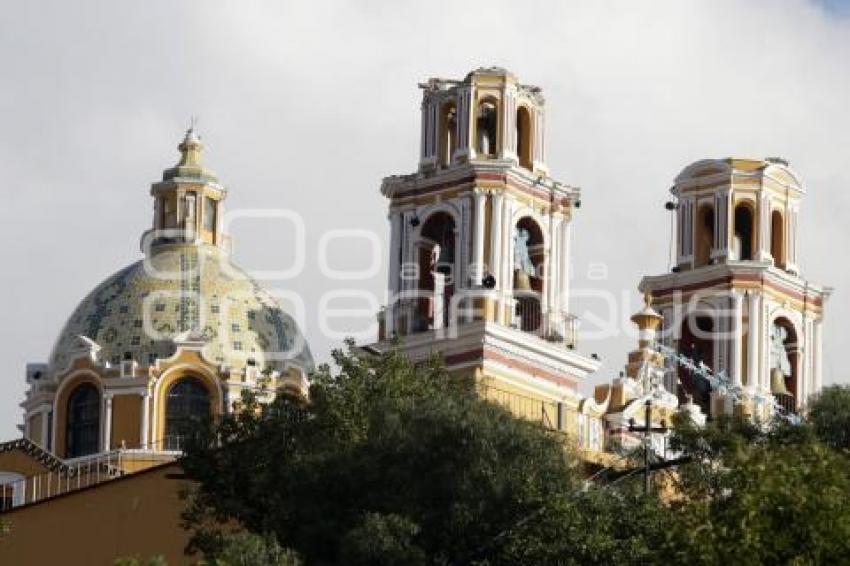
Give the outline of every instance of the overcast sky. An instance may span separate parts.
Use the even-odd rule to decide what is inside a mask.
[[[603,289],[629,302],[617,305],[616,320],[623,320],[637,308],[639,277],[667,270],[670,223],[663,206],[674,176],[689,162],[712,156],[786,156],[808,185],[801,218],[801,266],[805,277],[837,288],[827,310],[825,382],[850,380],[840,356],[850,333],[850,263],[846,260],[850,233],[850,13],[847,0],[794,1],[451,2],[13,2],[5,0],[0,19],[0,295],[0,440],[17,436],[27,361],[45,361],[62,324],[84,295],[107,276],[138,257],[138,237],[151,223],[149,184],[177,159],[176,147],[191,115],[198,115],[208,162],[229,188],[228,209],[288,209],[300,213],[306,224],[306,269],[294,279],[267,283],[302,297],[308,314],[303,326],[316,358],[324,361],[339,339],[327,335],[314,315],[323,296],[338,289],[355,289],[381,298],[386,286],[385,268],[366,280],[338,282],[320,274],[319,241],[330,229],[365,229],[387,240],[386,203],[378,190],[382,176],[414,171],[418,157],[420,81],[435,76],[460,78],[477,66],[509,67],[523,82],[542,86],[547,100],[548,161],[555,178],[583,188],[583,205],[574,222],[574,289]],[[248,270],[285,269],[295,258],[292,227],[272,219],[234,222],[235,260]],[[601,354],[606,364],[597,380],[617,375],[635,341],[629,336],[581,342],[580,349]],[[348,248],[332,241],[328,262],[335,269],[368,269],[371,251],[367,241],[350,239]],[[372,315],[331,322],[337,334],[367,332]],[[589,321],[610,317],[599,301],[575,301],[574,311]],[[588,281],[588,269],[595,264],[607,264],[607,278]],[[363,298],[345,304],[372,312]]]

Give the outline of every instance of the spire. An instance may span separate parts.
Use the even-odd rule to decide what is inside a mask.
[[[203,165],[202,153],[204,148],[201,137],[196,130],[196,117],[192,117],[190,125],[178,147],[181,155],[178,163],[174,167],[167,169],[163,172],[163,182],[177,178],[195,181],[218,183],[218,179],[215,173]]]
[[[178,166],[189,166],[202,167],[201,155],[203,148],[200,136],[195,132],[196,118],[192,117],[189,127],[182,142],[177,146],[182,155]]]

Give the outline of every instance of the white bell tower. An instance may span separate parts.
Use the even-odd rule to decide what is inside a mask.
[[[670,274],[643,278],[640,289],[651,294],[664,319],[663,343],[729,377],[732,387],[729,396],[711,392],[684,367],[678,368],[678,384],[671,384],[681,395],[690,394],[708,415],[730,414],[736,411],[765,417],[773,397],[789,411],[799,411],[822,384],[822,340],[823,306],[831,290],[803,278],[799,264],[799,211],[805,191],[802,181],[783,158],[749,159],[730,158],[699,160],[679,173],[671,190],[674,200],[666,207],[675,213],[677,261]]]
[[[572,215],[579,205],[580,190],[552,179],[545,164],[544,137],[545,101],[539,88],[521,84],[514,75],[499,67],[473,70],[463,80],[429,79],[423,85],[421,146],[418,170],[411,174],[385,177],[380,191],[388,198],[391,240],[387,307],[381,312],[378,349],[388,348],[395,337],[401,339],[402,348],[415,359],[439,351],[450,369],[473,371],[479,379],[519,398],[526,396],[539,406],[551,407],[551,423],[558,421],[558,406],[578,404],[577,382],[598,368],[598,362],[577,353],[576,319],[569,313],[570,237]]]

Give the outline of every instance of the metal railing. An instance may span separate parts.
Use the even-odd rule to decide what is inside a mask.
[[[83,489],[147,469],[154,466],[173,461],[180,455],[179,445],[180,439],[167,439],[150,444],[147,448],[138,448],[132,449],[122,448],[67,460],[54,470],[0,484],[0,513],[14,508]]]

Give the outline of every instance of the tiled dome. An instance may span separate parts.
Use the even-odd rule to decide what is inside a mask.
[[[80,336],[85,336],[100,346],[100,361],[115,364],[128,358],[144,366],[173,355],[175,349],[174,338],[188,331],[203,338],[207,342],[202,354],[210,362],[238,369],[250,364],[259,368],[283,371],[291,363],[309,371],[313,364],[311,353],[294,320],[282,310],[276,299],[231,262],[227,254],[213,245],[176,244],[157,247],[147,259],[128,266],[99,284],[77,307],[61,332],[50,356],[49,372],[62,372],[79,346]]]

